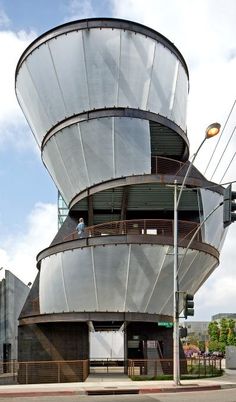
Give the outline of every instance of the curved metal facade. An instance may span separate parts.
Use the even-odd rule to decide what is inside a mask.
[[[72,30],[70,24],[61,31],[56,29],[44,37],[30,49],[18,67],[16,77],[16,95],[40,147],[46,134],[61,122],[65,121],[64,128],[57,132],[42,149],[43,160],[52,177],[67,203],[80,191],[96,183],[113,178],[132,175],[150,173],[151,155],[151,141],[148,120],[110,118],[73,124],[65,119],[89,111],[110,108],[130,108],[153,113],[160,115],[171,121],[184,132],[186,132],[186,112],[188,88],[188,77],[185,64],[179,54],[160,37],[153,37],[153,31],[146,28],[145,35],[137,24],[126,24],[127,29],[105,26],[89,28],[78,23]],[[133,155],[137,154],[137,161],[131,160],[127,161],[127,152],[131,156],[131,148]],[[68,154],[73,155],[68,161]],[[81,174],[78,178],[78,168]]]
[[[39,143],[47,131],[65,118],[88,110],[101,109],[108,107],[127,107],[145,110],[160,114],[172,120],[185,131],[186,127],[186,108],[188,89],[188,78],[186,72],[179,59],[168,48],[149,37],[130,31],[124,31],[120,29],[98,28],[65,33],[47,40],[32,52],[23,62],[17,74],[16,85],[16,91],[19,101]]]
[[[146,119],[110,117],[106,118],[95,119],[74,124],[60,131],[46,142],[43,152],[43,161],[48,168],[55,182],[63,197],[68,204],[76,195],[87,188],[104,181],[115,179],[119,177],[151,173],[151,157],[149,123]]]
[[[172,315],[173,305],[173,246],[146,244],[117,244],[113,245],[80,248],[57,253],[45,258],[41,261],[40,284],[40,314],[76,311],[102,311],[155,313],[159,314]],[[209,254],[192,249],[187,253],[179,273],[179,280],[180,290],[195,293],[206,276],[210,274],[218,263],[218,259]],[[179,254],[184,254],[185,249],[179,248]]]
[[[101,19],[92,19],[69,23],[48,32],[33,42],[21,57],[16,70],[16,92],[18,100],[41,149],[43,161],[65,201],[71,208],[69,212],[70,225],[65,221],[58,235],[61,249],[42,257],[39,264],[40,271],[39,288],[40,314],[80,311],[99,311],[143,313],[173,315],[173,251],[170,239],[174,232],[162,236],[162,242],[151,244],[145,236],[138,242],[128,243],[127,238],[120,232],[121,242],[114,245],[114,237],[100,235],[100,244],[96,243],[96,236],[80,240],[80,246],[74,246],[62,236],[73,232],[80,217],[83,216],[88,226],[117,220],[121,222],[141,219],[173,220],[173,189],[164,185],[173,183],[176,177],[182,183],[183,177],[180,172],[184,166],[178,164],[188,158],[188,141],[186,131],[186,113],[188,89],[188,71],[183,57],[171,42],[156,32],[142,25],[123,20]],[[195,293],[218,264],[218,257],[209,251],[211,246],[218,253],[224,239],[221,208],[214,217],[201,226],[201,241],[204,247],[179,248],[180,255],[186,254],[180,264],[179,278],[181,291]],[[182,222],[201,223],[222,198],[220,193],[208,190],[196,191],[196,187],[200,188],[205,179],[198,171],[186,184],[195,188],[190,197],[184,194],[180,208]],[[156,169],[160,156],[167,160],[160,169],[153,170],[153,157]],[[151,184],[147,187],[142,187],[149,179]],[[173,173],[173,166],[177,163],[177,167]],[[141,191],[146,191],[145,198]]]

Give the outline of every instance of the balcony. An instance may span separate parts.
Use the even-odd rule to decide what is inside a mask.
[[[118,236],[123,235],[146,235],[159,236],[164,237],[173,238],[173,228],[174,220],[155,219],[146,219],[144,220],[130,220],[116,221],[108,222],[92,226],[86,227],[84,237]],[[180,245],[182,240],[190,240],[195,232],[199,228],[199,223],[195,222],[183,221],[179,221],[178,228],[179,243]],[[79,238],[76,230],[62,239],[65,241],[75,240]],[[201,236],[201,232],[199,231],[196,236],[195,240],[201,242],[202,240]]]

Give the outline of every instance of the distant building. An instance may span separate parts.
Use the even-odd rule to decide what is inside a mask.
[[[186,328],[187,328],[188,333],[188,337],[192,337],[191,336],[195,337],[199,339],[199,341],[207,342],[209,339],[208,331],[209,321],[187,321],[182,325]]]
[[[27,296],[29,292],[29,287],[25,285],[25,284],[9,271],[7,269],[5,272],[5,277],[0,282],[0,362],[6,363],[11,360],[17,359],[17,342],[18,320],[19,315],[25,302]]]
[[[213,315],[211,319],[211,321],[219,321],[223,318],[236,320],[236,313],[220,313]]]

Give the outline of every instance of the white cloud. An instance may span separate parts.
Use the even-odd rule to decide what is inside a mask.
[[[20,279],[26,283],[33,281],[37,273],[36,262],[36,255],[43,249],[49,246],[57,231],[57,208],[56,204],[49,204],[37,203],[28,217],[26,223],[22,223],[22,226],[13,235],[6,238],[4,242],[1,243],[0,256],[0,266],[11,271],[14,274]],[[0,271],[0,275],[3,276],[3,271]]]
[[[10,22],[6,14],[0,9],[0,26],[4,26],[5,30],[0,30],[0,49],[1,53],[0,74],[0,102],[1,106],[0,111],[0,148],[7,144],[12,147],[16,147],[19,151],[23,148],[29,148],[36,151],[36,145],[27,123],[19,106],[16,98],[14,86],[15,80],[15,69],[20,56],[28,45],[36,36],[34,31],[29,32],[23,31],[14,32],[5,28]],[[36,265],[36,257],[37,253],[50,244],[57,230],[57,207],[53,204],[47,204],[37,203],[25,222],[12,233],[4,238],[1,243],[0,254],[0,266],[9,270],[26,283],[33,280],[37,272]],[[1,276],[5,273],[1,269],[0,274]],[[38,150],[35,155],[39,155]]]
[[[65,18],[64,17],[64,22],[72,21],[74,20],[88,18],[95,16],[95,13],[92,4],[90,0],[82,0],[84,1],[76,0],[71,0],[68,5],[67,10],[67,14]]]
[[[35,38],[36,34],[33,31],[28,33],[24,31],[15,32],[8,30],[0,30],[0,49],[1,53],[0,74],[0,102],[1,106],[0,111],[0,147],[5,143],[10,141],[12,146],[25,146],[32,145],[31,136],[27,135],[23,134],[28,131],[26,122],[17,101],[14,88],[15,77],[15,69],[20,56],[30,42]],[[21,136],[18,135],[21,130]]]

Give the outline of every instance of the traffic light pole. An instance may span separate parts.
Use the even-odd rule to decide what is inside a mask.
[[[175,180],[174,185],[174,227],[173,232],[174,256],[173,279],[173,373],[174,383],[176,386],[180,385],[180,370],[179,347],[179,294],[178,271],[178,208],[183,190],[191,169],[198,153],[207,138],[210,138],[218,134],[220,129],[220,123],[214,123],[207,127],[205,137],[199,146],[196,152],[193,156],[192,160],[189,164],[188,168],[182,182],[179,193],[178,192],[177,180]]]
[[[174,237],[173,241],[174,245],[174,260],[173,279],[174,283],[173,284],[173,375],[174,383],[176,386],[180,385],[180,375],[179,352],[179,305],[178,272],[178,191],[177,182],[175,179],[174,188]]]
[[[178,189],[177,180],[175,180],[174,185],[174,225],[173,232],[174,256],[173,279],[173,378],[175,386],[181,385],[180,380],[180,369],[179,346],[179,293],[178,270],[178,209],[183,190],[187,179],[196,157],[199,151],[207,138],[207,135],[201,143],[193,157],[192,161],[189,164],[188,168],[184,177],[178,195]]]

